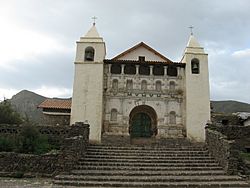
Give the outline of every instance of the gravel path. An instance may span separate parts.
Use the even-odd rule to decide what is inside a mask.
[[[24,178],[20,179],[10,178],[0,178],[0,187],[3,188],[39,188],[52,188],[52,181],[51,179],[37,178]]]
[[[78,188],[80,187],[68,186],[61,186],[53,185],[52,183],[52,179],[40,178],[20,178],[22,179],[14,178],[6,178],[0,177],[0,188]],[[91,188],[93,188],[92,186]]]

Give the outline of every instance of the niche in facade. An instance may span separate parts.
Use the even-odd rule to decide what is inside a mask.
[[[112,66],[111,64],[111,73],[114,74],[121,74],[121,65],[117,64],[113,64]]]
[[[161,81],[156,81],[156,91],[159,91],[157,92],[161,91],[161,87],[162,85]]]
[[[176,113],[173,111],[171,111],[169,115],[169,123],[172,124],[176,124]]]
[[[85,49],[85,53],[84,60],[87,61],[94,61],[94,57],[95,51],[93,47],[90,46]]]
[[[113,121],[117,121],[117,109],[112,109],[111,112],[110,120]]]
[[[112,82],[112,89],[114,90],[118,90],[118,80],[116,79],[115,78]]]
[[[155,65],[153,68],[153,74],[156,75],[164,75],[164,67],[160,65]]]
[[[133,81],[131,80],[127,80],[126,85],[126,89],[128,90],[132,90],[133,88]]]
[[[135,65],[125,65],[124,69],[124,73],[127,74],[136,74],[136,69]]]
[[[147,81],[145,80],[144,79],[141,83],[141,90],[147,90]]]
[[[175,85],[176,85],[174,81],[170,81],[169,85],[169,89],[172,91],[175,90]]]

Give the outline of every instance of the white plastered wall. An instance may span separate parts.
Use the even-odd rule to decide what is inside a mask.
[[[207,54],[201,53],[186,53],[183,60],[186,64],[185,78],[186,82],[186,120],[187,137],[192,140],[199,142],[205,142],[205,127],[206,123],[210,120],[210,105],[209,84],[208,65]],[[200,67],[200,74],[191,74],[191,60],[194,58],[199,59]]]

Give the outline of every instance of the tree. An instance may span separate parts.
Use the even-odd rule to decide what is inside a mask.
[[[0,103],[0,124],[20,124],[24,121],[23,120],[19,113],[16,112],[11,106],[10,102],[6,100],[4,100],[4,101]]]

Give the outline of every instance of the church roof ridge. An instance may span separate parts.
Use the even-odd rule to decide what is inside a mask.
[[[171,63],[172,63],[172,61],[163,55],[158,52],[154,49],[145,43],[143,42],[141,42],[132,47],[119,54],[110,60],[117,60],[119,58],[124,56],[134,50],[140,47],[144,47],[145,48],[153,53],[166,61],[166,62]]]

